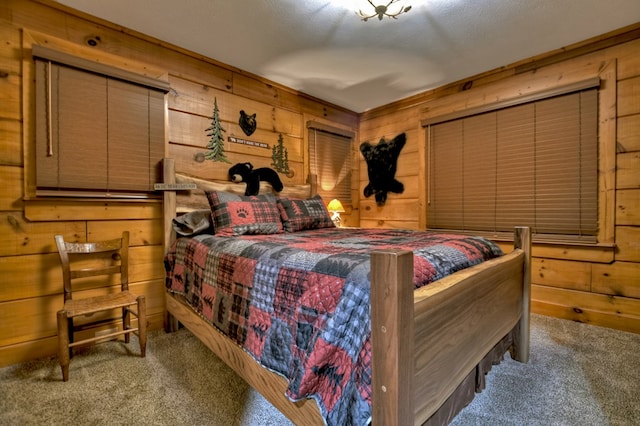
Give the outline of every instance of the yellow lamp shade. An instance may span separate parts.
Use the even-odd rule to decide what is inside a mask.
[[[334,199],[329,202],[329,203],[327,207],[328,211],[333,212],[345,212],[344,208],[340,201],[338,199]]]

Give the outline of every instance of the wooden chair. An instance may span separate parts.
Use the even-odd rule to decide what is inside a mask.
[[[58,343],[58,352],[64,381],[68,380],[70,359],[73,354],[73,347],[123,335],[125,342],[129,343],[131,333],[138,334],[141,356],[145,358],[146,342],[146,305],[144,296],[136,296],[128,291],[128,265],[129,231],[124,231],[121,238],[93,243],[80,243],[66,242],[62,235],[56,235],[55,239],[59,253],[62,266],[64,289],[64,308],[57,313]],[[91,277],[109,278],[119,273],[120,287],[117,292],[79,299],[72,299],[72,284],[75,280]],[[115,309],[122,309],[122,330],[74,341],[74,332],[112,321],[112,315],[98,315],[101,319],[74,326],[74,317],[88,316]],[[82,267],[76,263],[84,258],[89,258],[92,267]],[[138,318],[138,327],[131,328],[131,313]],[[136,304],[137,310],[130,309]],[[98,264],[99,259],[103,262]]]

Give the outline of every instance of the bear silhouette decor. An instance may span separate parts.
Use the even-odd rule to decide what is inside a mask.
[[[283,184],[277,172],[271,168],[263,167],[254,169],[253,165],[248,162],[243,163],[237,163],[228,170],[229,178],[232,182],[239,183],[243,182],[246,183],[245,195],[249,196],[258,194],[260,189],[260,181],[267,181],[277,193],[283,190]]]
[[[373,145],[368,142],[363,142],[360,146],[360,150],[367,164],[369,182],[365,187],[363,192],[366,199],[374,194],[377,206],[383,206],[387,199],[388,192],[401,193],[404,191],[404,185],[395,179],[395,175],[397,167],[397,160],[401,150],[406,142],[406,133],[401,133],[391,140],[387,141],[382,137],[377,145]]]

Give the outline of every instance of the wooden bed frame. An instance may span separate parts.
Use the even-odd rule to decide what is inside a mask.
[[[515,228],[514,251],[503,256],[458,272],[417,290],[413,290],[413,253],[403,251],[384,251],[371,253],[372,393],[373,425],[402,425],[432,423],[448,423],[468,401],[454,409],[445,405],[461,384],[470,377],[487,354],[498,351],[500,358],[508,348],[513,359],[527,363],[529,356],[530,273],[530,236],[528,227]],[[324,424],[315,401],[311,399],[294,403],[285,396],[286,379],[262,367],[246,352],[201,318],[180,297],[166,292],[167,331],[176,330],[179,322],[184,325],[251,386],[296,424]],[[169,248],[174,238],[172,221],[178,210],[175,191],[164,190],[165,248]],[[198,180],[176,178],[175,162],[171,159],[164,159],[164,184],[174,184],[175,189],[180,189],[180,184]],[[219,183],[219,189],[243,193],[245,185]]]

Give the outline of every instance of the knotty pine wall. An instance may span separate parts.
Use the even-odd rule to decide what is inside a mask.
[[[392,194],[384,207],[377,207],[372,199],[360,199],[360,225],[421,229],[426,227],[427,214],[426,159],[426,134],[420,123],[424,119],[550,89],[593,77],[601,77],[599,124],[599,241],[604,243],[596,247],[533,244],[532,305],[533,312],[603,326],[640,333],[640,24],[630,27],[547,54],[489,72],[364,113],[360,118],[360,139],[376,141],[381,137],[391,138],[401,132],[407,132],[407,143],[399,157],[397,177],[405,186],[404,194]],[[361,160],[359,185],[362,189],[367,182],[366,168]]]
[[[0,322],[0,366],[56,354],[56,311],[63,307],[62,278],[53,237],[56,232],[79,241],[113,238],[127,228],[131,233],[130,287],[133,292],[146,295],[148,320],[152,330],[162,327],[164,308],[164,290],[162,205],[160,200],[130,201],[35,199],[34,195],[33,65],[30,48],[38,44],[149,76],[168,80],[172,88],[168,96],[167,155],[173,157],[180,166],[193,169],[197,174],[225,180],[230,164],[196,160],[197,154],[205,152],[208,139],[204,131],[211,123],[214,101],[217,100],[225,135],[266,143],[273,147],[281,134],[289,155],[289,166],[295,172],[292,177],[283,177],[284,185],[303,183],[307,180],[308,160],[305,155],[306,121],[313,120],[356,132],[358,115],[216,62],[159,42],[148,37],[73,11],[51,1],[6,0],[0,3],[0,160]],[[272,150],[228,143],[224,147],[231,163],[249,161],[257,167],[270,166]],[[244,135],[238,124],[240,109],[257,114],[258,129],[250,136]],[[88,40],[98,41],[96,47],[89,47]]]
[[[304,183],[307,169],[305,123],[311,119],[356,132],[356,144],[406,132],[409,139],[400,156],[397,176],[405,185],[404,194],[392,194],[382,209],[361,195],[367,180],[365,164],[354,145],[354,209],[347,214],[347,225],[420,229],[426,226],[426,165],[425,134],[419,123],[426,117],[542,89],[600,74],[611,89],[606,92],[601,128],[614,145],[602,161],[601,193],[607,222],[603,236],[611,244],[593,248],[534,245],[533,308],[536,312],[640,333],[640,54],[639,28],[621,31],[496,70],[358,115],[234,69],[83,14],[78,14],[50,1],[5,0],[0,5],[0,180],[0,335],[0,366],[56,353],[55,313],[62,304],[62,281],[52,236],[57,232],[80,240],[106,238],[128,228],[132,234],[132,289],[148,297],[148,318],[152,328],[159,328],[163,322],[162,211],[160,201],[128,202],[77,200],[36,200],[32,198],[33,148],[31,45],[39,43],[146,75],[168,79],[173,89],[167,97],[168,107],[167,154],[187,166],[216,178],[224,178],[228,165],[194,160],[208,142],[203,129],[208,126],[216,97],[226,134],[274,144],[282,133],[295,174],[284,183]],[[269,166],[271,152],[229,143],[226,153],[232,162],[251,161],[257,166]],[[239,109],[258,114],[258,130],[250,137],[244,137],[237,124]],[[89,49],[86,40],[99,38],[99,45]]]

